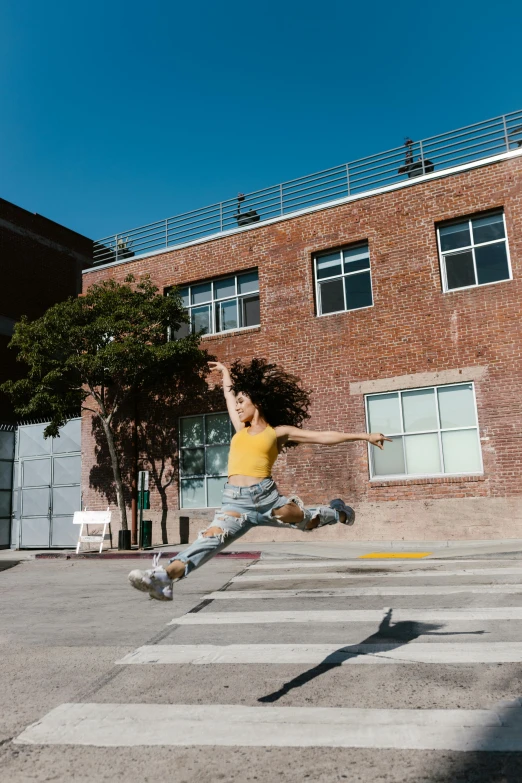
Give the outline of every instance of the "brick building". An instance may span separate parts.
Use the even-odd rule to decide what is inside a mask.
[[[195,328],[208,330],[202,343],[224,363],[261,355],[298,375],[313,394],[311,428],[347,431],[382,431],[394,438],[381,453],[361,443],[332,447],[300,446],[279,458],[274,474],[282,493],[296,492],[309,504],[341,495],[355,505],[359,516],[352,531],[337,526],[314,533],[323,540],[350,537],[369,540],[520,537],[522,386],[521,344],[522,284],[522,116],[519,112],[336,169],[201,211],[147,227],[149,237],[163,231],[164,239],[143,241],[143,229],[125,234],[124,258],[115,252],[123,243],[117,236],[97,244],[98,267],[84,271],[84,290],[102,279],[149,275],[163,292],[180,285]],[[180,472],[167,490],[169,542],[177,542],[179,514],[191,517],[191,537],[217,504],[224,479],[229,431],[226,417],[203,409],[181,419],[171,435],[180,451]],[[91,508],[106,506],[104,493],[88,487],[95,458],[89,418],[85,414],[83,430],[83,490]],[[262,529],[249,532],[249,540],[297,540],[307,534]],[[150,515],[157,524],[161,515],[158,493],[152,487]],[[178,228],[189,223],[201,232],[192,236]],[[152,537],[159,540],[158,525]]]
[[[80,508],[79,476],[77,481],[69,466],[79,464],[79,424],[69,422],[62,432],[63,438],[44,441],[42,433],[46,422],[23,423],[18,420],[6,395],[0,394],[0,547],[36,546],[41,547],[71,545],[76,534],[72,525],[71,511]],[[82,271],[92,264],[93,242],[86,237],[38,214],[32,213],[0,198],[0,261],[2,272],[2,284],[0,288],[0,383],[25,376],[25,367],[16,361],[16,353],[8,347],[16,321],[24,314],[32,320],[42,316],[50,306],[81,292]],[[70,438],[72,431],[77,429],[78,433]],[[15,465],[13,486],[13,460]]]

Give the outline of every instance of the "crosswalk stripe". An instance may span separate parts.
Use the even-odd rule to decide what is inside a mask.
[[[492,568],[488,569],[466,569],[447,571],[426,570],[406,571],[397,571],[381,573],[365,573],[336,572],[304,574],[300,573],[280,574],[249,574],[233,577],[230,582],[259,582],[289,580],[307,580],[322,581],[336,579],[349,579],[372,578],[380,579],[387,578],[409,578],[479,576],[495,576],[504,575],[511,576],[515,575],[520,577],[522,573],[522,568]]]
[[[214,612],[190,613],[172,620],[168,625],[215,625],[301,623],[341,623],[364,622],[380,622],[383,618],[385,610],[324,610],[292,611],[277,611],[231,612]],[[454,622],[458,624],[472,622],[516,620],[522,620],[522,607],[504,607],[506,608],[464,609],[428,609],[424,610],[414,609],[393,609],[393,622],[404,621],[425,622],[423,623]]]
[[[307,707],[251,707],[239,705],[125,704],[90,703],[64,704],[53,710],[14,739],[14,744],[65,745],[108,747],[161,746],[325,747],[473,751],[522,751],[522,711],[516,701],[511,708],[502,710],[358,709]]]
[[[477,663],[522,663],[522,642],[441,643],[426,643],[413,641],[409,643],[379,644],[355,644],[342,647],[336,644],[233,644],[224,646],[214,645],[144,645],[115,663],[122,665],[143,664],[293,664],[361,664],[406,663],[466,664]]]
[[[338,567],[346,567],[351,566],[360,570],[365,569],[371,572],[375,569],[376,562],[364,563],[358,559],[332,560],[313,560],[293,561],[281,559],[271,561],[267,560],[257,563],[255,563],[248,567],[248,571],[259,570],[265,570]],[[484,559],[459,559],[458,561],[445,559],[433,559],[429,558],[423,561],[422,566],[426,564],[432,565],[454,565],[484,563]],[[410,562],[400,563],[392,563],[387,560],[381,564],[394,569],[407,566],[407,570],[419,569],[419,564]],[[489,560],[490,563],[518,563],[522,562],[519,558],[515,559],[506,559],[502,558]]]
[[[271,598],[275,599],[296,597],[305,598],[376,596],[385,595],[398,596],[445,595],[461,593],[486,594],[522,594],[522,584],[515,584],[503,583],[487,585],[473,584],[420,586],[345,587],[339,588],[251,590],[242,589],[219,591],[213,592],[204,596],[204,600],[238,600]]]

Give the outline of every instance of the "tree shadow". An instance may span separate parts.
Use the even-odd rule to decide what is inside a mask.
[[[438,624],[430,624],[413,621],[401,621],[391,625],[393,609],[388,609],[376,632],[359,643],[355,645],[344,646],[327,656],[324,661],[286,683],[278,690],[257,700],[263,703],[272,703],[278,700],[294,689],[302,686],[333,669],[342,666],[344,661],[360,656],[390,651],[405,645],[421,636],[428,635],[452,635],[466,634],[469,632],[437,632],[444,625]],[[472,634],[483,634],[485,631],[476,631]],[[374,650],[365,648],[375,646]]]
[[[439,768],[433,770],[423,779],[432,783],[520,783],[522,777],[522,698],[516,698],[509,701],[504,701],[496,706],[488,708],[496,717],[498,722],[494,721],[492,725],[478,729],[465,748],[451,752],[445,751]]]
[[[173,495],[169,488],[173,485],[177,485],[179,464],[179,417],[202,413],[210,413],[223,410],[223,394],[220,387],[211,388],[203,377],[193,376],[185,379],[172,379],[169,385],[138,394],[119,409],[114,422],[114,439],[120,462],[125,502],[128,508],[131,504],[133,491],[132,486],[136,461],[136,449],[138,456],[138,470],[149,470],[149,488],[151,495],[151,508],[161,510],[161,536],[163,545],[168,543],[167,518]],[[109,504],[115,505],[117,501],[110,456],[104,432],[99,419],[93,416],[91,428],[94,445],[95,463],[91,467],[89,475],[89,486],[104,496]],[[134,424],[137,420],[137,449],[134,444]],[[175,509],[179,507],[176,494]]]

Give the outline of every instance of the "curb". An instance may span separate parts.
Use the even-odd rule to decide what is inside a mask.
[[[40,553],[36,554],[34,559],[38,560],[71,559],[95,559],[104,560],[109,559],[113,560],[118,559],[150,559],[151,555],[157,554],[156,550],[150,550],[146,551],[116,552],[98,553],[100,552],[86,553],[64,553],[60,552],[52,553]],[[262,556],[260,551],[246,552],[233,552],[219,553],[214,556],[218,558],[239,559],[258,559]],[[174,557],[183,551],[163,551],[162,554],[168,558]]]

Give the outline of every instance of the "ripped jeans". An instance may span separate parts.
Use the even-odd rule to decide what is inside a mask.
[[[185,563],[185,576],[205,563],[227,546],[247,533],[252,527],[259,526],[281,527],[305,530],[308,523],[319,516],[319,526],[334,524],[339,521],[339,512],[327,506],[319,506],[305,509],[299,498],[281,496],[273,479],[267,478],[252,486],[242,487],[226,484],[222,498],[222,508],[216,511],[213,521],[209,527],[218,527],[223,531],[220,535],[204,536],[202,531],[196,540],[185,550],[170,560]],[[273,515],[272,511],[293,502],[301,508],[305,517],[298,525],[282,522]],[[230,515],[228,512],[240,513],[240,517]]]

